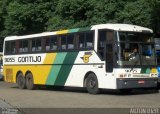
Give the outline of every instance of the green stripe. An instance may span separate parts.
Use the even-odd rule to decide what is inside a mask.
[[[48,78],[46,82],[47,85],[54,85],[56,79],[58,75],[61,68],[61,65],[53,65],[51,68]],[[68,53],[57,53],[56,57],[53,63],[54,64],[62,64],[67,54]]]
[[[80,28],[78,32],[88,31],[92,28],[90,27],[86,27],[84,28]]]
[[[67,54],[63,63],[64,64],[66,65],[62,65],[62,66],[60,70],[56,80],[54,84],[55,85],[57,85],[64,86],[68,77],[69,74],[72,68],[76,58],[78,54],[78,52],[71,52],[67,53]]]
[[[141,71],[141,73],[145,74],[149,74],[151,71],[151,69],[149,68],[142,68]]]
[[[80,31],[79,30],[79,28],[75,29],[69,29],[69,32],[67,33],[72,33]]]

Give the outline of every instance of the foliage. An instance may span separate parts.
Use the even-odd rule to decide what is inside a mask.
[[[126,23],[139,25],[151,28],[156,32],[160,32],[160,0],[103,0],[0,0],[0,38],[3,38],[7,36],[14,35],[22,35],[47,31],[59,30],[60,29],[72,28],[88,26],[96,24],[105,23]]]

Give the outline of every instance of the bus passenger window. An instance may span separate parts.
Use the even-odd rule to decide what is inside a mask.
[[[32,40],[32,52],[35,52],[36,50],[36,41],[34,40]]]
[[[37,39],[36,41],[36,45],[37,49],[36,51],[41,51],[42,49],[41,43],[41,39]]]
[[[93,32],[89,32],[87,33],[86,34],[86,48],[93,48],[93,41],[94,43],[93,39],[94,37]]]
[[[71,34],[67,36],[67,49],[74,49],[74,36],[75,35]]]
[[[38,52],[42,50],[41,41],[41,39],[33,39],[32,42],[32,52],[38,51],[36,52]]]
[[[67,48],[66,43],[67,43],[66,40],[66,36],[61,36],[61,49],[64,50]]]
[[[24,40],[23,43],[23,52],[28,52],[28,40]]]
[[[12,54],[16,53],[16,42],[11,42],[11,52]]]
[[[5,54],[9,54],[11,51],[11,42],[5,42]]]
[[[50,38],[49,37],[45,39],[45,49],[46,51],[50,51]]]
[[[58,49],[57,42],[57,37],[52,36],[51,39],[50,44],[51,50],[57,50]]]
[[[28,52],[28,40],[20,40],[19,43],[19,53]]]
[[[20,40],[19,43],[19,53],[20,53],[24,52],[22,51],[23,49],[22,50],[23,44],[22,40]]]
[[[79,48],[81,49],[85,48],[85,38],[84,33],[80,33],[79,36]]]

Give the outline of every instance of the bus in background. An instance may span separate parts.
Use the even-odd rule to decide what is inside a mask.
[[[158,85],[160,88],[160,38],[154,38],[155,42],[155,46],[157,59],[157,63],[158,77],[159,77],[158,81]]]
[[[3,80],[3,52],[0,52],[0,80]]]
[[[156,65],[157,65],[155,52],[154,41],[152,38],[153,31],[147,28],[142,27],[134,25],[124,24],[100,24],[98,25],[94,25],[90,27],[84,28],[69,29],[60,31],[42,33],[29,35],[19,36],[14,36],[6,37],[4,41],[4,50],[3,48],[4,56],[3,55],[4,63],[4,73],[5,81],[10,82],[17,83],[19,88],[23,89],[25,88],[29,89],[33,89],[37,85],[65,86],[74,87],[85,87],[89,93],[94,94],[99,93],[101,89],[115,89],[119,90],[123,92],[130,91],[135,88],[153,88],[157,86],[157,77],[158,77]]]

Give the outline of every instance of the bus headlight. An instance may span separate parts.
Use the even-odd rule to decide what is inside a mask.
[[[156,74],[151,74],[151,77],[158,77],[158,75]]]

